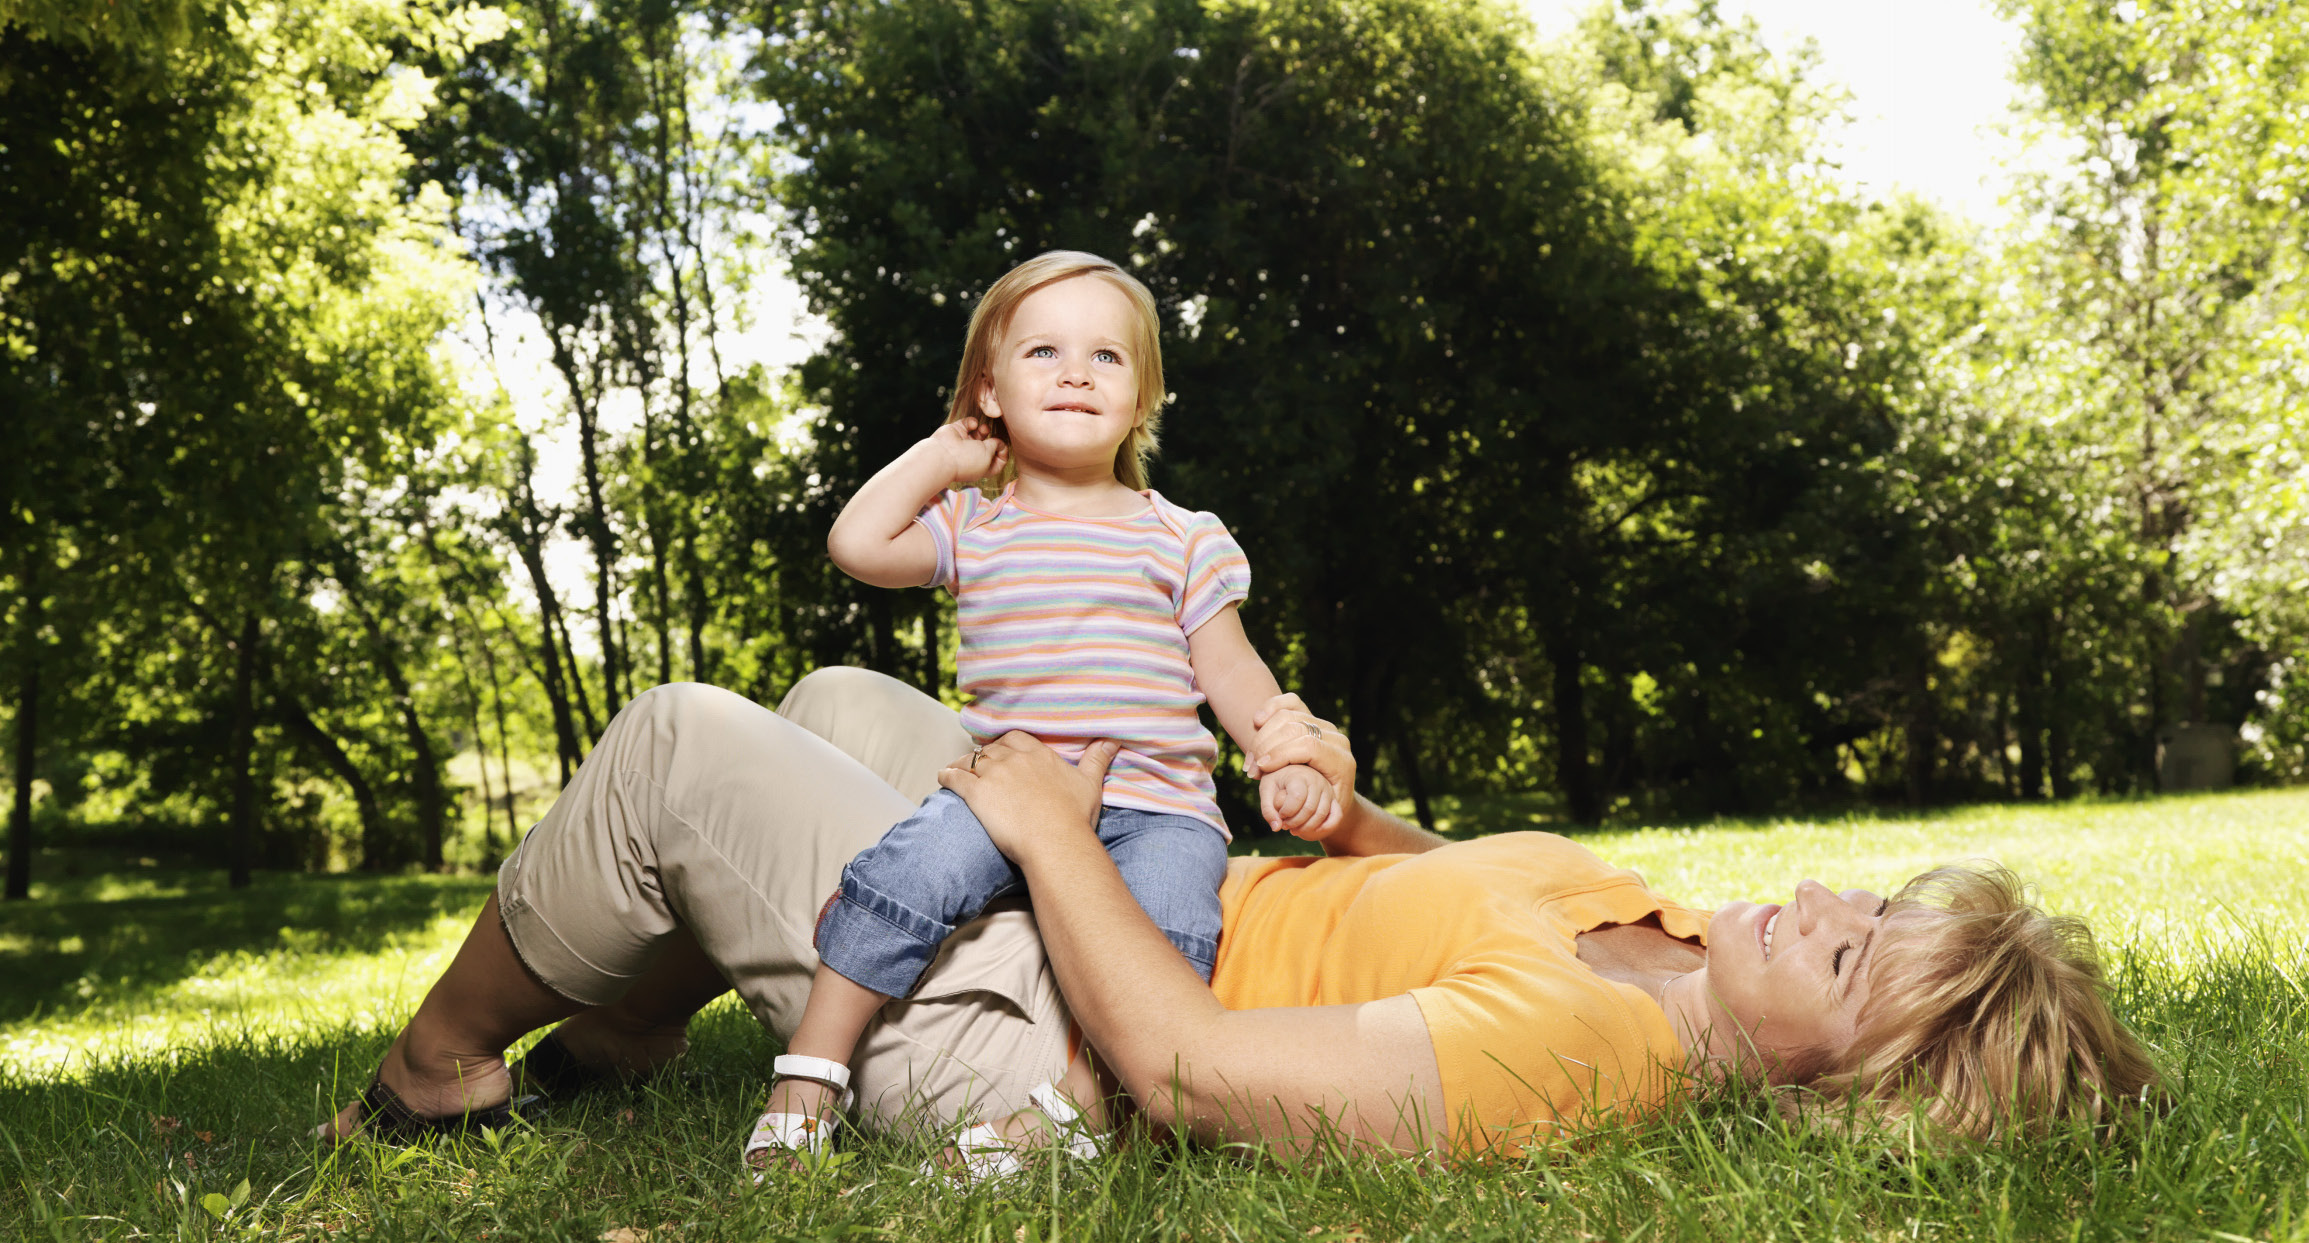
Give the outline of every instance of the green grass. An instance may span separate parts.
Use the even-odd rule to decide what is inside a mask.
[[[1783,897],[1798,876],[1882,887],[1947,858],[1994,856],[2039,881],[2049,906],[2091,916],[2114,963],[2119,1004],[2182,1087],[2173,1110],[2115,1141],[2071,1133],[1999,1148],[1884,1155],[1731,1097],[1692,1104],[1671,1122],[1599,1136],[1551,1159],[1444,1170],[1342,1157],[1293,1168],[1227,1151],[1182,1153],[1143,1142],[1113,1159],[1006,1188],[960,1193],[919,1184],[907,1172],[921,1154],[895,1142],[869,1142],[829,1175],[747,1188],[734,1152],[757,1107],[769,1040],[728,1002],[702,1015],[687,1064],[631,1096],[605,1095],[513,1134],[399,1151],[362,1145],[329,1154],[305,1132],[358,1086],[457,941],[489,883],[484,878],[271,878],[236,896],[208,878],[154,868],[44,884],[40,901],[0,909],[0,1238],[596,1239],[624,1228],[663,1240],[950,1238],[1015,1243],[1030,1239],[1691,1239],[2309,1239],[2309,790],[1811,822],[1764,822],[1596,833],[1588,843],[1695,906],[1738,896]],[[1448,805],[1453,832],[1527,824],[1534,809],[1517,799]]]

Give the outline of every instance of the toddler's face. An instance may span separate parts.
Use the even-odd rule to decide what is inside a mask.
[[[981,412],[1004,423],[1014,459],[1023,467],[1063,470],[1111,469],[1117,450],[1137,423],[1138,363],[1131,344],[1136,315],[1131,301],[1113,285],[1094,276],[1076,276],[1039,288],[1019,303],[995,354],[993,374],[980,393]]]

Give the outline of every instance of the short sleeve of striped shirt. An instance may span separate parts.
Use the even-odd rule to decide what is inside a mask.
[[[983,504],[982,495],[975,489],[949,489],[927,503],[914,520],[929,531],[936,549],[936,564],[933,577],[926,586],[956,590],[956,549],[960,533],[976,515],[979,505]]]
[[[1184,525],[1186,584],[1180,599],[1178,620],[1182,633],[1190,635],[1227,606],[1247,599],[1251,572],[1243,550],[1215,515],[1203,511],[1189,514]]]

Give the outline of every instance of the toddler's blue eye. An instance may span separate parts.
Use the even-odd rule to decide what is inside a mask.
[[[1030,351],[1029,357],[1034,357],[1055,356],[1055,349],[1047,345],[1036,347]]]
[[[1112,351],[1106,350],[1100,350],[1096,356],[1099,361],[1120,365],[1121,360],[1119,355]]]

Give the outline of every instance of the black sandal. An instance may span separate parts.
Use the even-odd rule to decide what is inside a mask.
[[[517,1098],[494,1106],[438,1117],[427,1117],[416,1112],[399,1093],[383,1082],[379,1071],[358,1099],[363,1111],[353,1135],[386,1144],[404,1145],[428,1136],[458,1135],[476,1132],[483,1128],[504,1128],[519,1120],[536,1097]]]
[[[549,1033],[509,1067],[518,1093],[529,1093],[542,1102],[565,1101],[581,1093],[624,1085],[625,1079],[614,1071],[581,1064],[554,1035]]]

